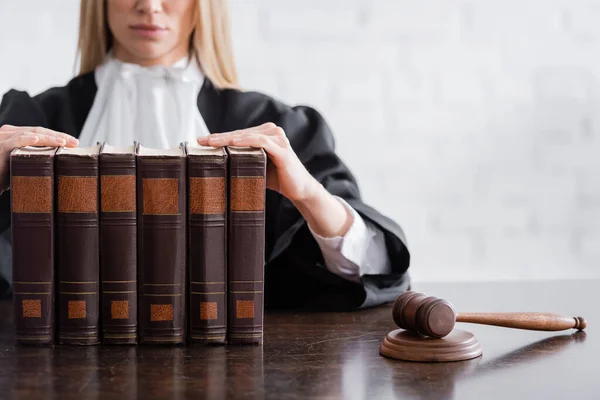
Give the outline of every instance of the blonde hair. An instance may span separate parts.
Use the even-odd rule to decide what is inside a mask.
[[[190,50],[196,58],[203,72],[214,85],[219,88],[238,88],[239,84],[234,61],[227,4],[227,0],[197,0],[196,9],[196,25],[190,40]],[[106,0],[81,0],[78,46],[79,60],[79,74],[84,74],[95,70],[103,61],[113,42],[113,37],[108,26],[106,11]]]

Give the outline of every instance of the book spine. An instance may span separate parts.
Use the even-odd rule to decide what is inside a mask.
[[[139,339],[141,343],[154,344],[185,344],[186,270],[186,166],[184,157],[174,158],[138,157],[137,171],[138,209],[138,274],[139,312]]]
[[[14,324],[16,343],[30,345],[50,345],[54,344],[55,326],[55,286],[54,263],[54,161],[53,156],[39,156],[33,157],[16,156],[11,157],[12,251]]]
[[[101,252],[100,263],[101,278],[102,342],[108,344],[137,344],[137,260],[136,167],[134,154],[101,154],[99,163],[100,173],[100,244]]]
[[[226,260],[227,244],[226,237],[227,179],[227,157],[188,156],[189,224],[189,316],[191,341],[207,344],[225,344],[227,324],[227,289]]]
[[[57,256],[59,285],[58,290],[59,344],[93,345],[99,343],[99,231],[98,200],[98,155],[87,156],[65,155],[58,153],[56,157],[57,191]]]
[[[261,150],[261,156],[230,153],[230,184],[229,229],[228,305],[229,325],[228,342],[232,344],[262,344],[263,338],[264,288],[264,269],[266,158]]]

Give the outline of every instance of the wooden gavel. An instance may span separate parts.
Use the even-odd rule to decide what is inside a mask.
[[[429,297],[413,291],[406,291],[395,300],[392,313],[394,321],[400,328],[434,338],[443,338],[453,330],[456,322],[463,322],[530,330],[549,331],[558,331],[572,329],[584,330],[588,324],[583,317],[572,317],[549,313],[457,313],[451,304],[445,300],[434,297]]]

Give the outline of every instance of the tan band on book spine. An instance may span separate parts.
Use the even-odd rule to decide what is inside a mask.
[[[12,195],[12,210],[16,213],[52,213],[52,180],[50,176],[36,177],[38,176],[13,176],[11,185]]]
[[[179,182],[177,178],[144,178],[142,181],[143,214],[148,215],[170,215],[179,214]]]
[[[42,316],[41,304],[41,300],[37,299],[28,299],[26,300],[22,300],[22,316],[25,318],[41,318]]]
[[[82,301],[76,300],[78,301],[68,301],[68,319],[85,319],[86,317],[86,301]]]
[[[58,176],[58,212],[89,213],[97,213],[97,177],[84,177]]]
[[[254,318],[255,315],[254,310],[254,301],[248,300],[236,300],[236,319],[243,319]]]
[[[264,211],[265,187],[265,182],[264,178],[260,177],[255,178],[251,177],[235,178],[234,176],[231,183],[231,211]]]
[[[111,301],[111,318],[114,319],[129,319],[129,302],[126,300],[122,301]]]
[[[15,336],[15,339],[20,340],[38,341],[49,340],[50,338],[50,336],[36,336],[32,337],[18,336],[19,335]]]
[[[203,320],[216,320],[218,317],[218,307],[216,302],[200,302],[200,319]]]
[[[151,304],[151,316],[150,321],[173,321],[173,304]]]
[[[191,335],[192,340],[193,339],[208,340],[221,340],[225,339],[225,336],[223,335]]]
[[[119,176],[101,176],[101,210],[104,212],[134,212],[136,209],[136,177],[133,175],[123,175]]]
[[[226,205],[225,186],[225,177],[190,177],[189,197],[190,211],[193,214],[221,214],[225,212]]]

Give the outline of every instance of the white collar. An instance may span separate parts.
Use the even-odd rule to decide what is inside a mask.
[[[107,70],[114,69],[124,77],[128,77],[135,74],[140,74],[157,77],[164,76],[169,76],[173,78],[188,82],[203,82],[205,78],[198,64],[193,56],[189,55],[182,58],[177,61],[170,66],[160,65],[146,67],[133,63],[129,63],[115,58],[111,50],[106,55],[104,62],[95,70],[95,75],[97,86],[100,87],[103,83],[103,78],[106,76]]]
[[[176,147],[182,142],[196,143],[198,137],[210,134],[197,106],[197,98],[205,78],[195,57],[184,57],[170,66],[158,66],[146,67],[118,60],[109,52],[104,61],[94,72],[98,91],[79,138],[82,147],[105,141],[110,145],[123,147],[132,145],[135,140],[148,147],[161,148]]]

